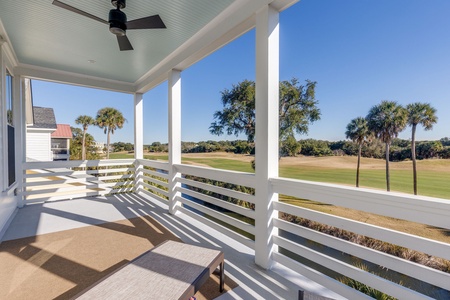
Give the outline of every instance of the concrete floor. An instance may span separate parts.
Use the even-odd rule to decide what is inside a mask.
[[[221,233],[182,213],[174,215],[167,214],[167,205],[144,195],[123,194],[109,197],[94,197],[35,204],[26,206],[18,211],[2,239],[8,240],[65,230],[120,220],[145,215],[150,215],[180,238],[187,243],[221,248],[225,255],[226,274],[240,286],[215,299],[221,300],[236,299],[298,299],[298,290],[302,289],[335,299],[343,299],[343,298],[310,280],[278,264],[270,271],[265,270],[257,266],[254,262],[254,251]]]

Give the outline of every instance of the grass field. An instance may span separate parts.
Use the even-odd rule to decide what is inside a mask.
[[[356,157],[332,157],[285,157],[280,160],[280,176],[282,177],[355,186]],[[418,161],[418,189],[419,195],[450,199],[450,160],[433,160]],[[182,159],[183,163],[228,170],[247,172],[253,172],[250,162],[254,160],[252,156],[226,153],[197,153],[195,154],[183,154]],[[382,190],[386,190],[385,171],[385,161],[378,159],[362,158],[360,176],[360,186]],[[409,160],[404,162],[391,162],[391,191],[407,193],[412,193],[413,189],[412,176],[412,164]],[[144,158],[167,161],[168,157],[166,153],[147,153]],[[134,154],[122,153],[112,153],[110,158],[131,158]]]

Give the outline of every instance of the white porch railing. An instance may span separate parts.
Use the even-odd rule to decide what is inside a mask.
[[[450,296],[450,273],[438,270],[313,230],[281,218],[268,219],[280,232],[271,238],[277,247],[272,256],[273,260],[321,284],[350,299],[367,299],[365,295],[336,280],[336,277],[348,277],[391,296],[401,299],[445,298]],[[25,188],[23,194],[27,202],[31,202],[124,192],[135,192],[144,194],[167,204],[170,197],[168,189],[169,183],[169,163],[141,159],[131,160],[72,162],[25,163]],[[257,251],[255,247],[254,207],[259,204],[254,195],[255,174],[220,170],[179,164],[174,166],[179,174],[177,191],[181,195],[174,200],[179,202],[178,210],[195,218]],[[450,200],[421,197],[281,178],[270,178],[270,184],[275,193],[347,208],[438,227],[450,233]],[[273,208],[280,214],[288,214],[294,218],[302,218],[398,246],[425,253],[438,259],[450,260],[450,244],[308,209],[276,201]],[[372,269],[368,271],[356,267],[355,260],[370,265]],[[386,279],[386,274],[392,277]]]
[[[275,244],[318,264],[330,270],[351,278],[382,292],[400,299],[423,299],[427,296],[408,288],[408,282],[413,281],[412,288],[421,288],[416,285],[426,283],[444,290],[450,290],[450,274],[403,259],[325,234],[277,218],[273,224],[283,231],[351,256],[362,262],[368,262],[387,270],[398,272],[398,276],[404,284],[398,284],[376,275],[362,270],[352,265],[288,239],[281,236],[274,236]],[[418,197],[346,187],[335,185],[279,178],[270,179],[276,193],[348,208],[439,227],[450,230],[450,201],[422,197]],[[312,210],[279,202],[275,204],[275,209],[280,212],[310,220],[392,244],[421,252],[444,259],[450,260],[450,244],[437,241],[381,227]],[[329,280],[326,276],[291,259],[277,251],[273,256],[274,260],[317,281],[343,295],[352,299],[357,299],[354,291]],[[441,297],[448,297],[450,293],[441,292]],[[438,294],[434,294],[430,299],[439,298]],[[424,289],[434,289],[432,286]]]
[[[251,207],[256,203],[254,195],[249,191],[255,187],[254,174],[183,165],[177,165],[176,168],[181,175],[180,181],[182,185],[178,190],[182,196],[176,199],[184,205],[178,209],[185,213],[199,219],[207,225],[211,226],[217,230],[230,236],[247,246],[254,249],[254,241],[255,229],[254,224],[255,212]],[[237,188],[226,188],[214,185],[215,181],[244,188],[240,190]],[[231,200],[230,202],[219,199],[224,196]]]
[[[137,192],[141,192],[155,199],[167,204],[168,196],[168,163],[142,159],[137,160],[137,166],[140,166],[137,168],[136,181],[136,186],[135,188]]]
[[[24,198],[26,204],[31,203],[65,199],[70,199],[79,197],[94,196],[125,192],[132,192],[134,187],[135,169],[135,159],[126,159],[122,160],[103,160],[79,161],[28,162],[23,164],[24,176],[24,181],[21,194]]]

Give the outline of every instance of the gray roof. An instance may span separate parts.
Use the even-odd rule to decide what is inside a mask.
[[[33,106],[33,126],[29,126],[32,128],[40,128],[53,129],[57,129],[57,126],[54,112],[53,108],[49,108]]]

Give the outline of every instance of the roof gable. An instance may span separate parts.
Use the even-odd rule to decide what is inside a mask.
[[[53,129],[57,129],[57,126],[54,112],[53,108],[49,108],[33,106],[33,125],[29,127],[32,128],[38,128]]]

